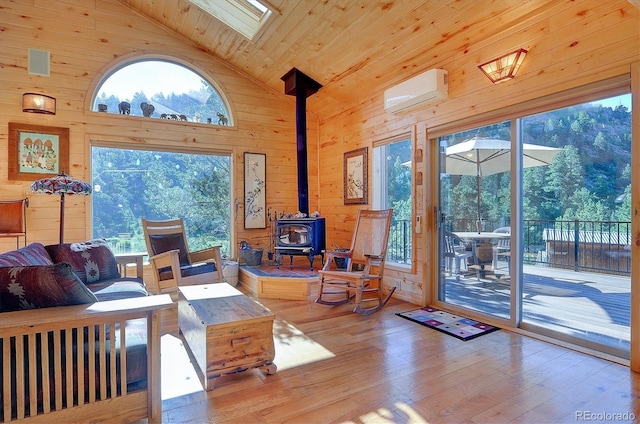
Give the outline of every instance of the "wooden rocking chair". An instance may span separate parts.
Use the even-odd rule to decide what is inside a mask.
[[[319,295],[315,302],[327,305],[338,305],[345,304],[355,297],[355,307],[354,311],[363,315],[369,315],[381,309],[387,302],[395,290],[393,286],[385,298],[383,295],[382,282],[388,238],[390,230],[393,209],[379,211],[367,210],[360,210],[357,219],[353,235],[350,251],[327,251],[324,266],[319,272],[320,280]],[[337,269],[335,259],[341,259],[346,262],[346,270]],[[326,300],[328,296],[333,300]]]

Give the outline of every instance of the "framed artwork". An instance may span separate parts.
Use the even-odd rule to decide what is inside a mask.
[[[344,153],[344,204],[368,204],[368,148],[363,148]]]
[[[244,180],[245,202],[245,212],[244,229],[262,228],[266,228],[266,154],[244,152]]]
[[[69,169],[69,128],[13,123],[9,123],[8,140],[8,180],[23,180],[28,181],[35,180],[58,174]]]

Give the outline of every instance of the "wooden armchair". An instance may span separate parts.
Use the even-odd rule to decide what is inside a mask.
[[[388,239],[393,209],[379,211],[367,210],[359,211],[353,235],[350,251],[327,251],[324,266],[319,272],[320,280],[319,295],[315,302],[327,305],[338,305],[347,303],[355,297],[355,311],[363,315],[368,315],[377,311],[385,305],[395,290],[393,286],[385,298],[383,295],[382,282]],[[336,257],[346,259],[346,270],[337,270],[335,264]]]
[[[222,269],[222,260],[219,246],[191,252],[188,247],[185,228],[183,219],[179,218],[174,220],[154,221],[142,219],[142,223],[149,259],[155,280],[158,293],[169,293],[177,301],[177,286],[183,286],[219,282],[223,282]]]

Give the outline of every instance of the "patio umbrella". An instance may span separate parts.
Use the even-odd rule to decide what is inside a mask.
[[[64,211],[65,195],[89,195],[91,192],[91,186],[87,183],[69,176],[63,171],[59,174],[51,177],[47,177],[33,182],[30,187],[33,193],[46,194],[53,194],[61,196],[60,211],[60,243],[63,244],[64,222]]]
[[[452,175],[475,175],[477,188],[477,207],[478,231],[480,231],[481,214],[480,209],[481,204],[480,191],[480,180],[481,176],[497,174],[511,169],[510,157],[511,141],[477,136],[446,148],[445,173]],[[523,167],[526,168],[549,165],[558,153],[564,149],[524,143],[523,148]]]

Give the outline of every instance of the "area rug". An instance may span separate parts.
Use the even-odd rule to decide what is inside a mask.
[[[467,341],[492,332],[500,329],[499,328],[474,320],[456,315],[429,306],[423,308],[397,313],[396,315],[452,336],[464,341]]]

